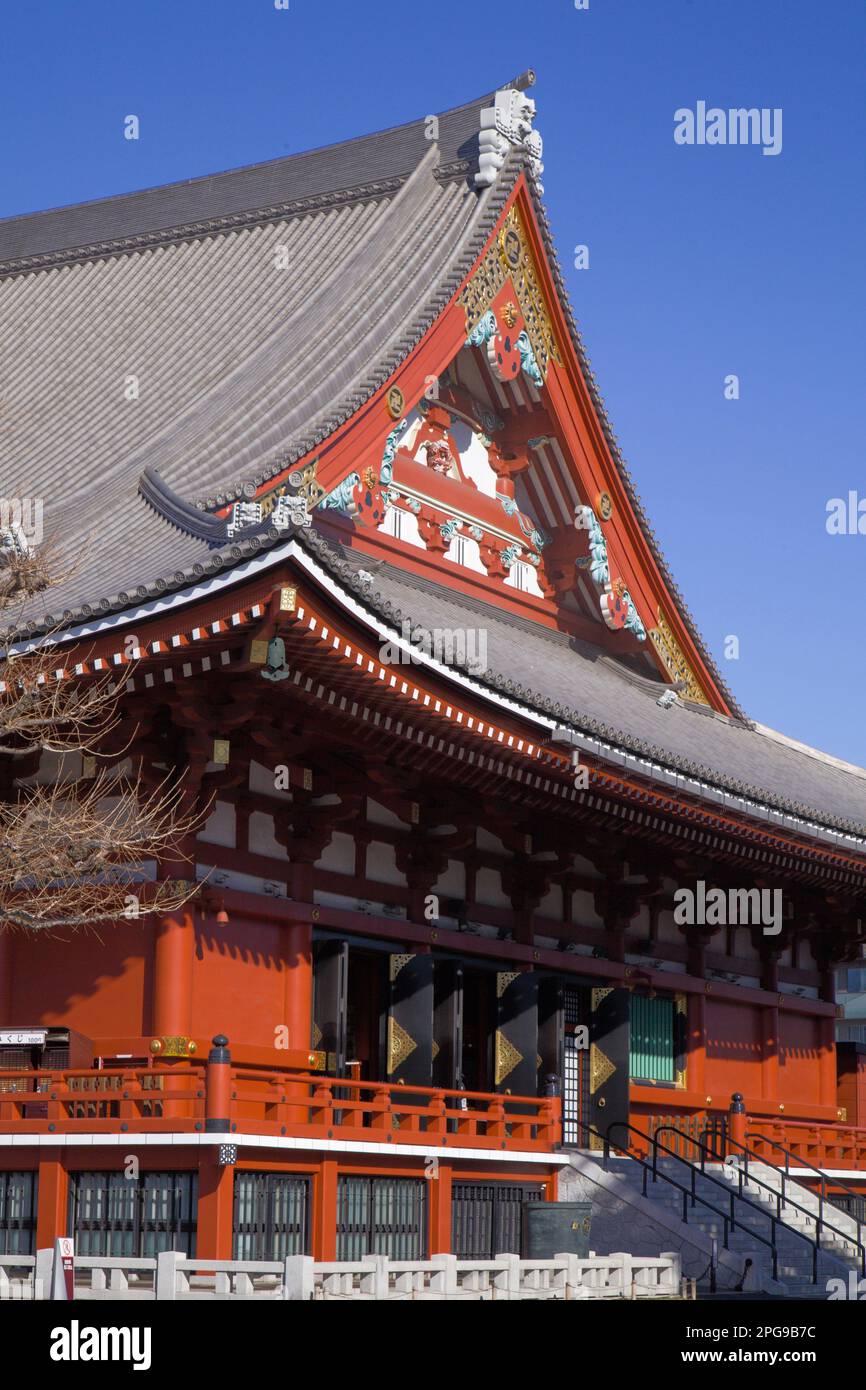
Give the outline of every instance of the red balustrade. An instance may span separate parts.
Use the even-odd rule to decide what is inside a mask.
[[[491,1149],[549,1151],[561,1138],[561,1106],[557,1097],[526,1097],[400,1085],[331,1077],[294,1070],[233,1065],[228,1080],[221,1076],[219,1101],[207,1092],[214,1084],[203,1063],[186,1062],[118,1071],[69,1070],[28,1073],[0,1071],[0,1133],[136,1133],[203,1132],[211,1111],[228,1109],[230,1132],[268,1135],[384,1142]]]

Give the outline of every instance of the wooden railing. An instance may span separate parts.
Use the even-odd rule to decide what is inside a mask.
[[[866,1170],[866,1128],[859,1128],[840,1122],[808,1122],[749,1115],[743,1117],[744,1132],[748,1128],[750,1146],[768,1163],[777,1166],[784,1161],[769,1142],[761,1143],[761,1136],[782,1145],[805,1162],[821,1168],[841,1168]],[[698,1157],[697,1140],[717,1152],[720,1161],[725,1156],[730,1116],[722,1111],[695,1111],[690,1113],[680,1112],[669,1113],[632,1113],[632,1124],[650,1138],[660,1127],[677,1131],[666,1135],[665,1144],[683,1157],[695,1162]]]
[[[842,1168],[866,1170],[866,1130],[841,1123],[814,1123],[770,1120],[758,1117],[749,1118],[750,1145],[768,1162],[778,1166],[780,1162],[779,1153],[769,1143],[761,1145],[761,1135],[779,1143],[806,1162],[822,1168]]]
[[[0,1071],[0,1134],[178,1132],[213,1130],[268,1135],[469,1147],[482,1149],[549,1150],[561,1139],[560,1101],[554,1097],[537,1098],[399,1085],[329,1077],[292,1070],[232,1066],[213,1075],[211,1067],[201,1062],[115,1070],[67,1070],[30,1073]],[[224,1124],[213,1124],[215,1114]]]

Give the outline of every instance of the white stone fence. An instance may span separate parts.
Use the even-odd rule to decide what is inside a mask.
[[[419,1300],[495,1300],[680,1298],[688,1294],[678,1253],[664,1253],[658,1257],[639,1257],[624,1253],[582,1258],[566,1254],[549,1259],[523,1259],[507,1253],[490,1260],[459,1259],[452,1255],[439,1255],[423,1261],[394,1261],[380,1255],[347,1262],[320,1262],[302,1255],[275,1262],[192,1260],[177,1252],[164,1252],[153,1258],[75,1257],[75,1300]],[[53,1250],[42,1250],[36,1256],[0,1255],[0,1301],[46,1298],[52,1286]]]

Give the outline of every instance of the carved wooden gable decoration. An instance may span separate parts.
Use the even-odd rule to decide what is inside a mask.
[[[359,419],[296,468],[262,488],[252,502],[236,503],[230,521],[235,529],[254,522],[308,524],[315,512],[346,531],[345,544],[381,548],[396,562],[441,565],[448,582],[495,584],[506,603],[539,601],[563,625],[579,620],[611,650],[643,659],[688,698],[727,711],[727,705],[648,542],[615,459],[556,285],[527,186],[521,177],[483,251],[449,305]]]

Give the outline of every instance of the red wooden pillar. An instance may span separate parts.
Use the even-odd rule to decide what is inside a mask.
[[[429,1244],[430,1254],[450,1253],[452,1238],[452,1166],[450,1162],[439,1160],[438,1166],[430,1176],[428,1184],[429,1200]]]
[[[38,1199],[36,1233],[36,1249],[52,1248],[56,1238],[67,1235],[69,1185],[67,1172],[63,1162],[61,1149],[45,1148],[40,1150],[38,1169]]]
[[[152,1017],[152,1030],[156,1037],[189,1037],[192,1032],[192,986],[195,945],[194,907],[191,901],[159,918],[155,941]],[[210,752],[209,741],[198,734],[188,736],[189,762],[184,789],[178,809],[184,814],[194,814],[198,808],[202,779]],[[196,842],[195,833],[188,833],[160,863],[160,878],[187,881],[195,878]]]
[[[284,924],[281,928],[281,942],[284,977],[284,994],[283,1017],[288,1033],[288,1045],[290,1049],[308,1049],[311,1043],[313,992],[312,949],[312,926],[307,922]]]
[[[187,905],[160,918],[155,938],[152,1031],[156,1038],[188,1038],[192,1031],[192,981],[195,941],[194,919],[191,906]],[[165,1095],[163,1116],[167,1119],[184,1117],[188,1113],[186,1101],[170,1099],[171,1092],[188,1086],[190,1077],[186,1061],[160,1057],[160,1066],[171,1067],[178,1075],[167,1075],[162,1079]]]
[[[190,1036],[192,1023],[192,981],[195,941],[193,910],[189,904],[160,918],[155,937],[152,1031],[155,1036]]]
[[[823,1106],[837,1106],[837,1061],[836,1054],[835,1021],[833,1017],[819,1019],[818,1024],[819,1046],[819,1103]]]
[[[696,993],[688,995],[688,1033],[689,1037],[686,1060],[686,1086],[689,1091],[699,1094],[703,1104],[706,1096],[706,995]]]
[[[332,1261],[336,1259],[336,1239],[338,1176],[336,1159],[324,1157],[314,1181],[313,1202],[313,1254],[315,1259],[322,1261]]]
[[[819,1101],[820,1105],[837,1106],[837,1068],[835,1026],[835,1016],[818,1019],[817,1027],[819,1046],[818,1054],[819,1072]],[[819,994],[822,1001],[833,1004],[836,996],[836,985],[835,972],[828,959],[822,970]]]
[[[218,1165],[215,1152],[205,1151],[200,1158],[199,1171],[198,1218],[196,1248],[197,1255],[205,1259],[231,1259],[233,1255],[233,1239],[234,1165]]]
[[[280,929],[284,978],[283,1019],[287,1031],[289,1048],[293,1050],[311,1048],[313,1000],[312,931],[310,922],[286,923]],[[307,1083],[287,1081],[284,1090],[288,1099],[297,1098],[305,1102],[311,1089]],[[304,1124],[307,1119],[306,1106],[289,1106],[284,1114],[288,1124]],[[278,1065],[283,1055],[277,1052]]]
[[[779,1058],[779,1034],[780,1012],[778,1002],[761,1008],[761,1093],[764,1100],[774,1104],[778,1104]]]
[[[706,963],[707,934],[692,927],[686,934],[688,947],[687,970],[689,975],[704,982],[700,993],[689,994],[687,1004],[688,1042],[686,1064],[686,1088],[700,1096],[700,1104],[706,1104],[707,1086],[707,1034]]]

